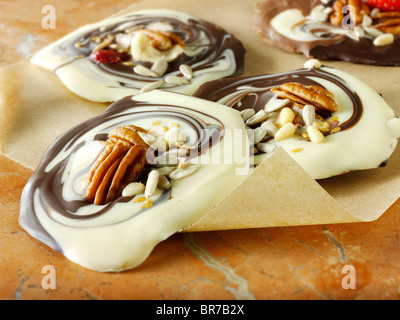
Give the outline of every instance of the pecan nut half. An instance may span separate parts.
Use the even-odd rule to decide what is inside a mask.
[[[330,16],[330,22],[335,25],[341,25],[344,18],[343,8],[348,5],[350,18],[353,23],[358,24],[362,22],[364,15],[370,15],[370,9],[368,5],[364,1],[358,0],[338,0],[334,2],[332,8],[332,12]]]
[[[286,83],[277,87],[271,88],[271,92],[273,92],[277,94],[279,98],[288,99],[293,102],[298,106],[303,107],[308,104],[310,104],[314,106],[318,114],[325,118],[329,117],[332,112],[336,112],[339,108],[338,103],[335,97],[331,92],[324,88],[316,85],[312,85],[308,86],[300,83]]]
[[[103,151],[97,158],[90,170],[87,179],[87,183],[85,191],[85,197],[88,202],[100,205],[113,201],[122,194],[122,190],[130,183],[136,180],[147,164],[147,160],[146,155],[148,147],[146,143],[141,139],[137,132],[145,132],[143,128],[132,126],[125,126],[112,129],[109,135],[110,142],[105,142],[105,147]]]
[[[400,12],[381,12],[371,18],[373,18],[373,26],[377,29],[385,33],[390,33],[400,35]]]
[[[143,128],[132,125],[125,125],[125,126],[113,128],[109,133],[108,136],[109,138],[112,143],[122,142],[125,144],[130,145],[134,145],[139,144],[144,146],[148,146],[147,145],[143,140],[137,132],[141,132],[145,133],[147,132]]]

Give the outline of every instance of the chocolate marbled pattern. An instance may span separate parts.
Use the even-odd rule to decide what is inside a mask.
[[[238,110],[252,108],[257,111],[264,108],[265,104],[275,95],[270,92],[271,88],[290,82],[295,82],[307,85],[322,85],[314,79],[320,79],[329,81],[340,87],[350,99],[353,105],[353,113],[351,117],[340,125],[341,131],[349,129],[359,121],[363,113],[363,104],[355,91],[343,80],[339,77],[329,72],[319,69],[301,69],[289,72],[271,75],[262,75],[250,77],[231,78],[218,80],[209,82],[200,87],[194,94],[194,96],[206,99],[223,104]]]
[[[160,22],[169,24],[172,28],[171,32],[173,33],[184,41],[188,50],[195,50],[202,49],[198,54],[194,55],[181,54],[177,59],[169,63],[168,68],[165,73],[164,77],[172,74],[176,74],[180,65],[185,64],[192,66],[193,71],[205,70],[211,67],[222,59],[225,59],[224,54],[225,50],[232,50],[236,66],[235,72],[231,75],[238,75],[243,74],[245,49],[239,40],[231,34],[227,33],[224,29],[212,23],[200,19],[192,18],[186,21],[172,17],[165,16],[138,14],[133,13],[125,16],[120,22],[114,24],[108,30],[104,31],[98,28],[79,34],[65,41],[54,48],[54,53],[61,56],[67,56],[72,60],[57,67],[55,70],[62,68],[82,57],[87,58],[97,45],[97,44],[90,40],[94,37],[99,37],[103,38],[109,35],[113,35],[124,32],[117,29],[129,22],[135,23],[135,28],[141,29],[149,27],[152,24]],[[151,78],[146,79],[142,76],[137,74],[133,71],[132,67],[121,63],[109,64],[111,63],[103,63],[97,64],[93,62],[100,69],[107,74],[121,77],[132,80],[148,82],[155,81]],[[129,86],[130,83],[120,82],[120,86]],[[199,44],[207,38],[208,44],[204,45]],[[135,60],[135,64],[143,64],[148,66],[148,64]],[[74,46],[77,43],[81,43],[79,47]]]
[[[51,220],[54,215],[58,215],[66,219],[88,221],[99,217],[111,211],[116,204],[131,201],[133,197],[120,197],[104,206],[96,206],[88,202],[83,198],[70,201],[65,199],[63,193],[64,183],[63,179],[68,169],[68,162],[80,149],[95,141],[107,139],[108,132],[113,128],[127,124],[132,124],[147,118],[169,118],[174,122],[185,123],[196,135],[196,140],[192,146],[195,152],[190,152],[187,157],[194,157],[203,153],[222,139],[224,126],[221,121],[204,113],[180,106],[174,106],[170,104],[159,104],[155,105],[149,102],[133,101],[131,97],[127,97],[114,103],[103,113],[72,128],[56,139],[43,156],[42,160],[23,190],[21,198],[21,212],[19,220],[20,225],[32,235],[55,250],[61,252],[62,248],[47,231],[38,219],[37,210],[43,211]],[[171,194],[168,189],[153,203],[154,207],[170,198]],[[78,170],[71,179],[77,178],[82,174],[89,171],[90,166]],[[78,213],[79,210],[89,206],[95,209],[86,214]],[[142,172],[138,180],[145,182],[149,168]],[[146,208],[131,214],[126,220],[146,211]],[[204,121],[213,118],[214,125]],[[157,153],[153,148],[152,153]],[[68,172],[67,175],[73,174]]]
[[[396,35],[393,43],[384,47],[374,46],[372,39],[361,37],[358,42],[344,35],[339,36],[328,32],[331,27],[339,28],[327,22],[317,24],[326,28],[325,35],[320,37],[314,41],[299,41],[287,38],[275,30],[271,25],[271,21],[275,16],[284,11],[290,9],[299,9],[305,17],[310,14],[311,9],[323,2],[314,0],[286,0],[278,1],[266,0],[255,5],[255,9],[254,22],[256,31],[260,37],[269,40],[275,45],[283,49],[303,54],[308,57],[312,57],[322,60],[339,60],[362,64],[386,66],[400,66],[400,37]],[[330,1],[329,6],[335,1]]]

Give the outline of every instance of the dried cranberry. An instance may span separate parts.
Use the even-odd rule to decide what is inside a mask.
[[[90,56],[91,60],[97,63],[108,63],[112,64],[119,63],[124,61],[128,59],[128,54],[125,52],[121,52],[111,49],[104,49],[102,50],[97,50],[92,52]]]

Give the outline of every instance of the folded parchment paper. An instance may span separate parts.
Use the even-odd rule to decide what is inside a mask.
[[[400,148],[397,148],[385,167],[376,169],[351,173],[321,181],[315,181],[284,151],[279,149],[253,172],[246,180],[199,221],[186,230],[192,231],[233,229],[259,227],[338,223],[376,220],[400,195]],[[47,147],[57,136],[74,125],[103,111],[108,105],[85,100],[71,93],[65,88],[54,74],[31,64],[27,59],[0,70],[0,140],[3,153],[9,157],[32,169],[36,167]],[[301,55],[288,53],[272,46],[257,37],[253,29],[253,0],[220,0],[216,1],[174,0],[145,0],[133,5],[121,14],[132,11],[150,8],[168,8],[185,12],[215,23],[221,26],[241,40],[247,50],[244,76],[282,72],[301,68],[307,59]],[[363,80],[381,94],[389,105],[395,110],[396,115],[400,115],[400,92],[398,82],[400,78],[400,68],[357,65],[343,62],[324,62],[324,64],[341,69]]]

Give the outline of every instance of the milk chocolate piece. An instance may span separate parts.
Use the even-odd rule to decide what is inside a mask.
[[[311,10],[320,4],[328,8],[332,7],[335,1],[331,1],[325,5],[321,1],[299,0],[276,1],[266,0],[256,4],[254,18],[255,30],[260,37],[285,50],[304,54],[305,56],[323,60],[341,60],[361,64],[387,66],[400,66],[400,34],[395,34],[393,43],[383,46],[373,45],[374,37],[363,31],[364,36],[357,36],[354,28],[358,27],[363,30],[362,23],[352,26],[346,23],[337,25],[330,23],[329,18],[325,21],[319,21],[310,19]],[[344,22],[350,21],[345,16]]]

